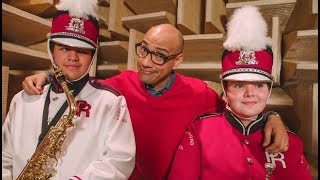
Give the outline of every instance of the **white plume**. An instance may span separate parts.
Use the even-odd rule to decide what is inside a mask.
[[[230,20],[227,25],[227,38],[223,45],[225,49],[230,51],[245,50],[249,50],[258,51],[266,48],[267,45],[271,47],[271,38],[267,36],[267,25],[258,8],[254,6],[247,5],[235,10],[233,15],[232,15]]]
[[[97,12],[97,7],[98,3],[97,0],[60,0],[60,1],[55,7],[58,9],[56,10],[65,11],[69,11],[69,15],[75,17],[81,18],[85,18],[87,19],[89,15],[90,15],[98,19]]]

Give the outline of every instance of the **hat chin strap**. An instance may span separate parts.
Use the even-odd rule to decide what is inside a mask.
[[[52,53],[50,47],[50,43],[51,39],[49,38],[48,37],[47,44],[47,49],[49,57],[49,58],[52,64],[54,69],[58,69],[58,67],[54,61],[52,55]]]
[[[89,66],[88,66],[87,70],[82,76],[75,80],[69,81],[71,80],[66,79],[66,81],[70,83],[75,82],[81,79],[86,76],[89,72],[94,60],[96,60],[97,57],[98,47],[96,47],[95,50],[94,56],[92,58]],[[58,69],[59,68],[56,63],[55,63],[53,59],[51,50],[50,49],[50,43],[51,39],[49,38],[47,42],[47,48],[49,56],[50,59],[54,69]]]
[[[235,115],[242,120],[252,120],[250,121],[256,120],[256,117],[244,117],[233,111],[229,105],[226,94],[223,83],[223,79],[221,77],[221,84],[223,92],[223,95],[226,102],[227,103],[226,108],[228,110],[234,114]],[[266,102],[268,102],[268,101],[270,97],[273,85],[273,81],[271,81],[271,86],[270,88],[268,97]]]

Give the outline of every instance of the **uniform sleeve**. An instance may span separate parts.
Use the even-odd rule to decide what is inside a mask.
[[[312,178],[305,155],[304,157],[303,146],[303,144],[300,138],[297,138],[297,156],[295,168],[296,166],[296,168],[294,172],[294,176],[293,179],[298,179],[311,180]]]
[[[14,118],[14,114],[15,108],[14,103],[15,105],[15,99],[17,98],[13,98],[11,103],[10,108],[7,115],[4,123],[2,127],[2,179],[5,180],[12,180],[13,178],[13,171],[12,173],[13,165],[13,147],[11,139],[12,139],[12,134],[11,136],[12,130],[12,123],[11,123]]]
[[[112,180],[117,179],[128,179],[132,172],[134,168],[136,146],[135,145],[135,140],[133,130],[129,113],[126,102],[123,96],[119,96],[113,106],[109,113],[106,113],[106,121],[115,122],[108,125],[112,126],[108,128],[108,135],[104,143],[104,147],[105,149],[103,155],[96,161],[92,162],[89,166],[84,172],[80,174],[74,175],[71,179],[77,180],[81,179],[90,180],[104,180],[108,179]]]
[[[168,176],[168,180],[181,180],[179,179],[195,180],[199,179],[200,173],[200,147],[195,137],[194,133],[192,129],[188,129],[185,133],[180,142],[174,156]]]

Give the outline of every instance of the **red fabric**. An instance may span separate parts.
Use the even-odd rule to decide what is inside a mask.
[[[70,30],[67,30],[66,27],[68,27],[71,19],[72,17],[69,16],[69,14],[65,13],[57,16],[53,19],[52,24],[51,30],[51,34],[61,32],[66,32],[75,34],[83,36],[90,39],[91,40],[96,44],[98,39],[99,31],[98,29],[92,21],[85,19],[80,18],[84,21],[84,29],[85,33],[84,34],[82,33]]]
[[[101,83],[107,84],[113,87],[123,94],[126,99],[131,117],[136,140],[137,149],[136,158],[136,167],[130,179],[146,179],[150,180],[163,179],[166,175],[175,150],[190,121],[198,115],[204,113],[222,111],[224,105],[219,96],[202,81],[194,78],[186,77],[176,73],[176,78],[171,88],[161,96],[155,97],[148,93],[139,78],[139,73],[131,71],[125,71],[118,75],[106,80]],[[218,105],[218,100],[223,104]]]
[[[263,130],[261,129],[251,134],[246,136],[231,126],[222,114],[219,116],[198,120],[190,124],[188,131],[184,136],[179,145],[182,147],[177,150],[172,166],[171,172],[169,176],[169,180],[178,180],[182,179],[193,180],[198,179],[207,180],[218,179],[231,180],[235,179],[240,180],[254,179],[261,180],[265,180],[266,172],[264,165],[268,159],[274,159],[276,167],[271,176],[271,180],[277,179],[310,180],[312,179],[306,160],[303,154],[303,145],[301,139],[292,133],[288,133],[289,137],[289,150],[283,153],[276,153],[274,158],[267,157],[262,146],[263,138]],[[254,162],[250,165],[247,160],[248,156]],[[283,159],[283,163],[278,159]],[[191,177],[189,178],[180,178],[182,177]]]
[[[236,62],[240,60],[239,59],[240,51],[231,52],[226,55],[222,61],[222,72],[225,72],[232,69],[243,68],[249,68],[260,69],[265,71],[271,74],[273,61],[272,57],[267,51],[263,50],[259,51],[254,52],[256,59],[258,62],[258,64],[245,64],[237,65]]]

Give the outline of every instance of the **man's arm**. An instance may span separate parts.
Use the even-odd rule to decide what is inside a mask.
[[[278,113],[271,111],[270,111],[265,114],[266,117],[267,115],[267,121],[264,130],[264,139],[263,146],[266,147],[265,151],[272,153],[283,152],[288,150],[288,140],[288,136],[287,129],[285,125],[282,121],[279,114]],[[271,142],[272,137],[273,138],[273,142]]]
[[[48,74],[52,74],[49,72],[42,72],[40,73],[26,77],[22,83],[23,88],[25,92],[29,95],[39,95],[43,93],[43,84],[44,86],[46,82],[50,82],[50,77],[49,79]]]
[[[51,82],[53,75],[51,72],[42,72],[29,76],[27,76],[22,83],[23,89],[28,95],[38,95],[43,93],[43,85],[45,85],[47,83]],[[111,83],[108,83],[110,78],[109,78],[105,80],[101,80],[98,82],[105,85],[108,84],[108,85]],[[117,80],[115,78],[113,82],[117,82]]]

